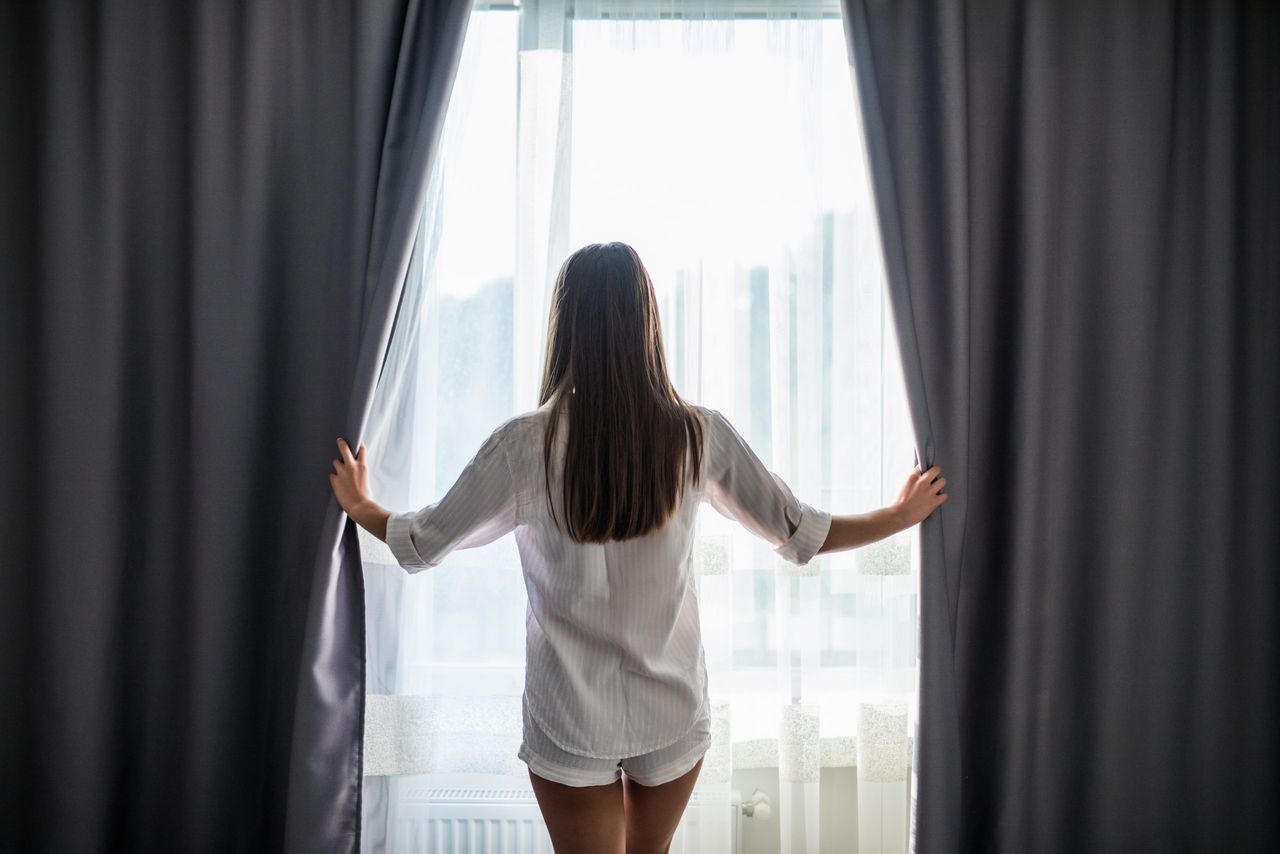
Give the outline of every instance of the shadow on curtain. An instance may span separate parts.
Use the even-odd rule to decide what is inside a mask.
[[[846,28],[862,100],[894,311],[921,460],[948,470],[953,499],[923,526],[921,670],[916,851],[1271,851],[1277,847],[1277,568],[1280,564],[1280,461],[1274,435],[1280,420],[1280,205],[1280,13],[1272,3],[950,4],[845,0]]]

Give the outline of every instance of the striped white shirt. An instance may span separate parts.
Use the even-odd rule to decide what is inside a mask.
[[[557,527],[550,514],[544,486],[543,438],[550,406],[546,405],[505,421],[488,437],[441,500],[416,511],[392,513],[387,524],[387,543],[401,565],[411,572],[438,565],[453,549],[480,546],[514,530],[528,594],[524,703],[535,721],[564,750],[584,756],[612,759],[639,755],[675,743],[709,708],[706,672],[691,559],[697,508],[702,500],[772,544],[776,553],[795,564],[806,564],[826,540],[831,514],[799,501],[780,477],[768,470],[720,411],[696,406],[705,426],[701,482],[696,488],[687,483],[682,501],[663,528],[631,540],[577,544]],[[561,520],[560,486],[567,429],[560,429],[553,458],[551,490]]]

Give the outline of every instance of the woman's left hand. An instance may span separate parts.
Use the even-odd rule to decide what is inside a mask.
[[[371,501],[368,479],[367,457],[364,444],[360,445],[358,452],[353,456],[345,440],[338,437],[337,442],[341,458],[333,460],[334,472],[329,475],[334,493],[344,511],[350,514],[353,508],[364,502]]]

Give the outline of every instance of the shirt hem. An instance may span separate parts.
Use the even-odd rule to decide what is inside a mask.
[[[703,699],[688,725],[676,736],[667,741],[649,746],[643,746],[619,753],[603,754],[585,751],[579,748],[571,747],[555,734],[536,710],[534,705],[526,702],[528,711],[531,717],[550,741],[563,751],[588,758],[612,760],[625,759],[648,753],[672,746],[686,736],[698,723],[704,715],[709,714],[709,701],[705,693]]]

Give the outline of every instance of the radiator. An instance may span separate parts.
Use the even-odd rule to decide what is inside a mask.
[[[528,789],[489,787],[424,787],[405,790],[395,804],[394,835],[388,848],[389,854],[555,854],[532,791]],[[671,849],[672,854],[698,854],[700,847],[696,842],[705,817],[713,811],[725,822],[720,825],[732,837],[715,846],[718,851],[739,852],[740,808],[739,804],[705,803],[695,791],[675,836]]]

